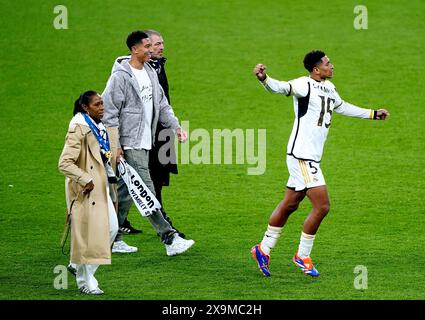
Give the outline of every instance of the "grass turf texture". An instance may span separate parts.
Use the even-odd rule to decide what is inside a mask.
[[[69,30],[53,29],[55,1],[2,2],[1,37],[1,128],[0,214],[2,241],[0,248],[0,299],[87,299],[77,291],[74,279],[69,277],[69,290],[56,290],[53,286],[55,265],[67,264],[68,257],[61,254],[59,244],[65,215],[64,178],[56,169],[75,98],[85,89],[103,90],[115,57],[127,53],[124,41],[131,30],[154,27],[162,32],[166,42],[167,69],[174,109],[180,120],[189,120],[191,129],[267,128],[267,172],[260,176],[247,176],[247,165],[179,165],[179,176],[172,176],[171,186],[164,190],[165,206],[176,226],[197,242],[184,256],[168,257],[150,225],[132,209],[129,219],[144,230],[142,235],[126,236],[125,241],[139,247],[139,252],[131,255],[113,255],[113,266],[101,266],[95,276],[107,294],[96,299],[423,299],[424,223],[424,125],[422,76],[425,72],[422,50],[424,46],[424,5],[422,1],[363,1],[369,12],[369,30],[355,30],[353,26],[355,1],[329,1],[322,7],[311,1],[284,4],[277,1],[160,1],[153,3],[140,1],[77,1],[62,1],[69,13]],[[311,208],[307,200],[291,218],[271,256],[272,277],[264,280],[250,256],[250,247],[262,239],[270,213],[282,196],[287,177],[284,154],[293,121],[292,99],[266,93],[250,72],[257,62],[265,63],[271,76],[280,79],[290,79],[306,74],[301,62],[305,52],[315,48],[324,49],[335,65],[334,82],[344,100],[366,107],[386,106],[392,114],[387,122],[373,122],[334,115],[322,163],[333,207],[317,235],[312,255],[321,276],[317,280],[306,277],[292,265],[291,258],[297,248],[302,223]],[[368,289],[356,290],[353,285],[355,265],[365,265],[368,271]]]

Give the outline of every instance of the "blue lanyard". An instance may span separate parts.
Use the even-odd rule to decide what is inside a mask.
[[[110,150],[110,144],[108,136],[106,130],[105,133],[105,138],[103,138],[98,127],[94,124],[90,117],[86,113],[82,113],[93,134],[94,134],[100,145],[102,150],[106,153],[103,154],[109,159],[113,156]]]

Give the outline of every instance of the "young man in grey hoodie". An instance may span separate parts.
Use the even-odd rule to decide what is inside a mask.
[[[111,137],[111,144],[116,143],[116,158],[118,162],[121,155],[138,173],[151,192],[155,194],[154,186],[149,173],[149,151],[155,142],[155,134],[158,123],[167,128],[174,129],[178,139],[181,143],[187,141],[187,133],[180,127],[179,123],[160,86],[156,72],[147,62],[151,58],[152,46],[147,34],[141,31],[135,31],[128,36],[126,43],[132,55],[119,58],[115,61],[110,78],[102,95],[105,110],[102,121],[107,128],[116,128],[112,131],[117,133],[119,137]],[[165,245],[167,254],[170,256],[182,253],[189,249],[195,241],[181,238],[176,231],[163,217],[159,210],[153,214],[147,217]],[[118,218],[120,226],[127,216],[132,203],[132,199],[123,180],[119,178],[118,187]],[[117,237],[112,249],[114,252],[129,253],[138,251],[136,247],[128,246],[122,239],[121,232]]]

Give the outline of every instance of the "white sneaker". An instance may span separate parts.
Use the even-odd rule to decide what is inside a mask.
[[[194,240],[188,240],[181,238],[177,233],[174,238],[172,243],[169,245],[165,245],[167,254],[168,256],[172,256],[180,254],[188,250],[194,244]]]
[[[130,246],[123,241],[121,239],[120,241],[113,242],[112,253],[134,253],[138,251],[138,248],[133,246]]]
[[[105,292],[98,287],[92,290],[91,290],[86,286],[84,286],[79,289],[81,293],[85,294],[94,295],[101,295]]]

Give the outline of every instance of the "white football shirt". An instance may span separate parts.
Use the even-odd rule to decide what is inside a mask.
[[[263,84],[268,91],[284,94],[288,96],[292,95],[295,117],[292,131],[287,146],[287,154],[297,159],[320,162],[323,153],[323,149],[331,123],[332,114],[334,110],[338,113],[353,117],[366,118],[373,118],[373,110],[360,108],[343,101],[337,92],[334,85],[330,81],[326,80],[320,82],[305,76],[286,82],[273,79],[267,76]]]

